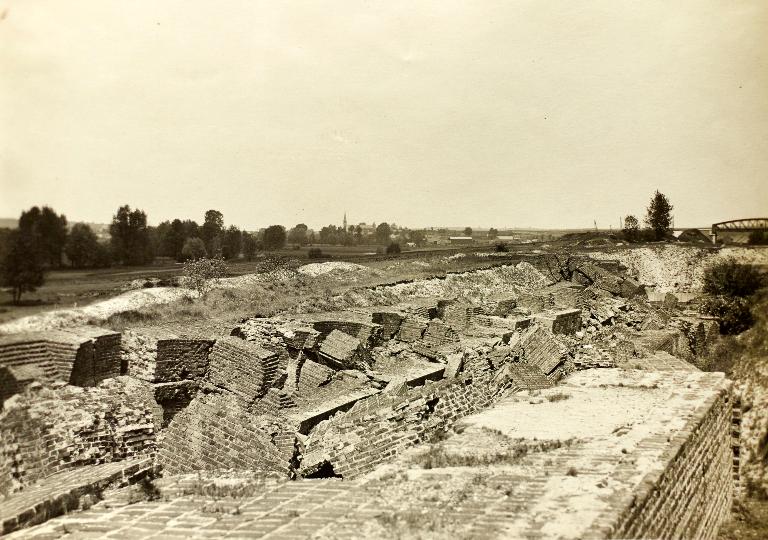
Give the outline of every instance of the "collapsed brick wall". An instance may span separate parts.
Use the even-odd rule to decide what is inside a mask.
[[[6,496],[50,475],[75,467],[117,461],[143,455],[154,455],[156,427],[154,421],[156,404],[148,386],[141,382],[122,377],[105,381],[98,387],[86,389],[68,386],[53,390],[41,389],[34,393],[21,394],[6,403],[7,407],[0,416],[0,495]]]
[[[281,418],[269,415],[256,416],[249,412],[238,397],[228,392],[212,392],[198,395],[187,408],[177,414],[163,432],[160,438],[158,460],[166,474],[177,474],[198,470],[239,469],[290,474],[295,450],[295,433]]]
[[[331,466],[334,473],[345,478],[353,478],[369,472],[383,462],[392,458],[408,447],[428,439],[438,430],[446,429],[460,418],[488,407],[492,402],[497,393],[490,374],[486,375],[441,381],[417,389],[404,396],[393,397],[390,403],[380,401],[381,407],[366,414],[340,414],[317,428],[312,434],[307,445],[302,474],[310,477],[327,464]]]
[[[44,382],[49,384],[59,380],[77,386],[95,386],[105,379],[120,376],[120,349],[121,337],[119,333],[94,327],[82,327],[66,330],[21,334],[0,338],[0,366],[15,368],[38,368]]]
[[[665,469],[651,473],[643,480],[640,491],[630,494],[632,500],[616,502],[625,509],[610,528],[609,538],[682,538],[707,540],[716,538],[719,526],[729,515],[734,492],[733,471],[734,454],[732,436],[733,409],[730,383],[704,403],[683,429],[671,440],[649,440],[640,444],[651,448],[665,448],[665,454],[669,460]],[[625,474],[633,474],[634,465],[627,463]]]
[[[177,413],[185,408],[195,396],[209,370],[210,352],[214,344],[214,340],[181,338],[164,328],[141,328],[125,332],[122,343],[122,355],[126,371],[131,376],[153,384],[155,400],[163,408],[155,422],[161,422],[164,428]]]

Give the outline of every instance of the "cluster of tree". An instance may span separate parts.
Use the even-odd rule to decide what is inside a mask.
[[[176,219],[162,222],[156,227],[150,229],[150,246],[156,255],[173,258],[177,261],[184,261],[198,259],[205,257],[220,257],[227,260],[238,258],[242,254],[247,260],[252,260],[256,253],[261,247],[258,240],[255,236],[232,225],[225,227],[222,213],[214,209],[206,211],[202,226],[192,220],[184,220]]]
[[[80,268],[107,266],[110,260],[109,248],[104,244],[99,243],[96,236],[88,225],[78,223],[68,231],[66,216],[57,214],[52,208],[45,206],[41,208],[35,206],[21,214],[17,228],[5,231],[0,239],[0,280],[3,286],[11,288],[13,301],[17,303],[24,292],[31,292],[43,284],[45,272],[49,269],[62,267],[65,254],[72,266]]]
[[[671,232],[673,206],[665,195],[656,190],[651,200],[646,212],[645,221],[646,228],[641,230],[639,220],[633,214],[624,218],[624,227],[622,231],[624,239],[630,242],[647,241],[657,241],[664,240]]]
[[[392,243],[403,244],[412,243],[418,246],[422,246],[427,242],[423,231],[397,227],[382,221],[371,233],[366,233],[360,225],[350,225],[346,231],[343,227],[338,227],[334,225],[328,225],[321,228],[316,237],[311,232],[308,238],[308,243],[316,243],[338,245],[379,245],[388,247]],[[289,242],[294,243],[289,237]]]

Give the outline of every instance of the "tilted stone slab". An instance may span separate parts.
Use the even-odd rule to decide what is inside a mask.
[[[551,331],[539,325],[535,325],[523,333],[520,340],[520,345],[522,352],[522,360],[537,367],[546,375],[552,373],[563,361],[567,351],[555,338]]]
[[[318,357],[326,361],[333,367],[339,369],[364,369],[370,366],[372,362],[370,355],[363,345],[360,339],[334,329],[327,336],[320,346]]]
[[[305,435],[309,433],[311,429],[324,420],[329,418],[338,412],[349,410],[359,401],[370,397],[380,393],[381,390],[372,388],[360,389],[348,395],[341,396],[323,405],[304,412],[296,418],[296,427],[298,432]]]

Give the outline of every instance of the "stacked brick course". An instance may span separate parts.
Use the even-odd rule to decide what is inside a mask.
[[[226,337],[217,340],[209,355],[209,366],[207,381],[218,387],[224,388],[240,397],[247,405],[255,399],[264,395],[277,375],[278,365],[278,355],[249,342],[234,337]]]
[[[73,385],[86,387],[95,385],[108,378],[119,376],[121,372],[120,357],[120,334],[115,332],[94,327],[82,327],[68,330],[21,334],[0,337],[0,366],[13,368],[30,367],[39,369],[44,383],[50,384],[56,381],[62,381]]]

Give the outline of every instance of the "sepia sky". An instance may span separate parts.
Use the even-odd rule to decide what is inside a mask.
[[[620,215],[641,214],[656,187],[675,204],[676,226],[700,226],[731,218],[768,216],[768,4],[765,0],[587,1],[352,1],[0,0],[0,217],[15,217],[27,206],[49,204],[73,220],[107,222],[121,203],[145,209],[152,224],[176,217],[198,219],[211,207],[223,212],[226,223],[253,229],[275,223],[291,226],[302,221],[313,227],[340,222],[346,209],[351,223],[388,221],[410,226],[581,227],[618,227]]]

